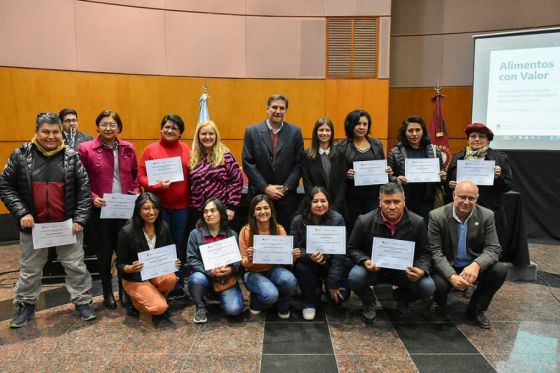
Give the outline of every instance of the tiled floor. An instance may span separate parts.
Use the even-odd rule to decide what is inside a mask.
[[[8,324],[13,312],[12,305],[14,275],[0,275],[0,372],[40,371],[103,372],[110,371],[143,372],[234,372],[399,372],[560,372],[560,305],[551,292],[560,298],[560,246],[531,245],[531,259],[541,266],[540,276],[550,283],[550,290],[541,279],[533,283],[507,282],[497,294],[488,312],[493,328],[489,331],[473,326],[464,320],[463,313],[467,300],[460,294],[452,294],[448,315],[436,315],[430,312],[426,301],[415,304],[411,319],[403,320],[396,315],[388,287],[377,287],[376,292],[380,301],[377,320],[370,326],[365,326],[360,319],[360,303],[354,296],[342,309],[327,306],[312,323],[302,320],[296,304],[289,321],[279,320],[273,312],[256,316],[245,313],[239,319],[228,319],[222,316],[216,303],[210,305],[211,317],[206,325],[192,324],[193,308],[188,300],[173,303],[171,321],[154,326],[148,321],[129,317],[121,309],[110,311],[102,308],[99,295],[95,299],[94,306],[98,312],[98,320],[88,323],[80,321],[73,313],[73,306],[66,304],[68,296],[62,285],[45,287],[38,308],[42,309],[26,328],[10,331]],[[17,268],[18,246],[0,247],[0,273]],[[99,287],[96,283],[95,293],[99,294]]]

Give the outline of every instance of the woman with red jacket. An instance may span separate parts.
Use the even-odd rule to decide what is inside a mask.
[[[96,139],[80,144],[78,150],[79,156],[87,172],[91,186],[92,192],[91,196],[94,205],[91,218],[86,230],[88,245],[93,245],[96,249],[103,289],[104,305],[108,308],[113,309],[117,307],[113,293],[111,268],[112,264],[112,255],[116,248],[119,229],[126,224],[127,219],[100,219],[101,208],[105,205],[104,194],[108,193],[117,194],[140,194],[140,190],[137,177],[138,167],[135,148],[132,143],[117,138],[123,127],[121,119],[117,112],[110,110],[104,110],[96,118],[97,131],[99,135]],[[119,299],[123,305],[127,304],[120,280],[119,281]]]

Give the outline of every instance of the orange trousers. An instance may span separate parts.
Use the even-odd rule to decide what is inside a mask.
[[[138,282],[128,281],[124,279],[122,281],[124,289],[132,301],[133,305],[139,312],[154,315],[162,315],[169,307],[166,300],[166,296],[173,290],[178,281],[177,277],[174,273],[170,273],[146,281]]]

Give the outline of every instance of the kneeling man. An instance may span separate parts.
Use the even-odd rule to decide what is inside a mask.
[[[467,308],[467,317],[471,319],[479,326],[486,329],[491,327],[485,313],[494,295],[502,285],[507,275],[507,267],[498,261],[501,253],[501,248],[497,236],[493,211],[475,204],[478,198],[478,188],[472,181],[466,180],[457,183],[453,196],[453,202],[430,212],[428,232],[434,267],[433,277],[436,284],[434,300],[441,309],[446,305],[448,292],[453,288],[462,291],[478,283],[476,290],[473,294]]]
[[[397,302],[397,310],[401,316],[406,317],[410,316],[409,302],[429,297],[433,294],[435,287],[434,282],[429,275],[431,258],[429,253],[427,231],[423,218],[405,208],[405,198],[402,186],[396,183],[388,183],[380,187],[379,208],[371,212],[359,216],[351,233],[347,247],[348,256],[353,260],[355,264],[350,271],[348,281],[351,288],[363,302],[362,317],[367,324],[373,322],[376,316],[375,303],[375,296],[370,286],[377,283],[388,283],[399,287],[392,293]],[[371,258],[373,237],[388,238],[415,242],[415,248],[413,265],[405,270],[388,269],[379,267]]]

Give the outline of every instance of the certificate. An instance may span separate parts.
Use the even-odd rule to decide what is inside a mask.
[[[405,175],[407,183],[416,183],[437,182],[441,181],[439,173],[440,171],[440,162],[439,158],[423,158],[419,159],[413,158],[406,158],[405,161]]]
[[[469,180],[473,181],[477,185],[494,185],[494,173],[495,161],[487,160],[458,160],[457,167],[457,182],[464,180]]]
[[[103,199],[106,201],[106,205],[101,208],[100,217],[102,219],[130,219],[132,216],[136,199],[137,198],[135,195],[123,194],[111,194],[107,193],[103,195]]]
[[[165,158],[146,161],[146,169],[149,187],[165,180],[169,180],[172,182],[183,181],[184,177],[182,165],[181,161],[181,157],[177,156],[178,157]]]
[[[163,275],[177,271],[176,262],[177,258],[176,251],[176,245],[170,245],[138,253],[138,259],[144,265],[140,273],[142,281],[144,281]]]
[[[388,183],[388,175],[386,171],[387,166],[387,162],[384,158],[383,160],[359,161],[353,161],[353,168],[355,172],[354,179],[354,186],[375,185],[384,184]]]
[[[293,236],[277,235],[256,235],[252,238],[254,243],[253,264],[282,264],[289,265],[293,264],[293,258],[292,254],[293,246]]]
[[[310,254],[316,251],[319,251],[326,254],[339,254],[346,255],[346,226],[322,226],[308,225],[306,228],[306,239],[307,243],[306,252]]]
[[[204,245],[201,245],[199,249],[203,260],[205,270],[209,270],[241,261],[241,257],[238,245],[235,237],[229,237],[229,238]]]
[[[392,269],[403,270],[413,266],[414,256],[415,242],[402,240],[374,237],[372,248],[372,261],[379,267]]]
[[[57,246],[67,245],[76,243],[76,237],[72,231],[72,227],[73,223],[71,218],[63,222],[51,223],[35,223],[32,228],[33,249],[39,249]]]

